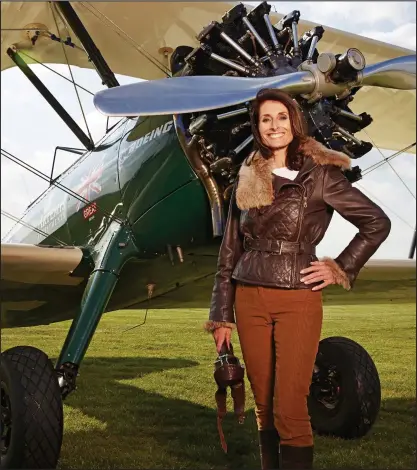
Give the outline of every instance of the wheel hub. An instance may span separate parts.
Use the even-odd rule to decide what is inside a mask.
[[[333,410],[337,408],[341,398],[341,392],[340,381],[335,367],[331,367],[327,369],[317,369],[313,376],[312,389],[312,393],[316,400],[329,410]]]

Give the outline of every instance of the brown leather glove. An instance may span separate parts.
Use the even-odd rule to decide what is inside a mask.
[[[227,412],[226,402],[227,396],[227,387],[230,387],[234,405],[234,412],[238,419],[238,423],[243,424],[245,417],[244,415],[245,405],[244,366],[240,364],[239,359],[234,355],[231,343],[229,350],[225,343],[221,349],[219,355],[214,364],[215,365],[214,378],[218,387],[215,396],[217,408],[217,425],[222,448],[227,454],[227,445],[222,428],[222,421]]]

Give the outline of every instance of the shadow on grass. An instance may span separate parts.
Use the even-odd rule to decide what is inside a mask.
[[[190,368],[197,365],[197,362],[183,359],[151,358],[87,358],[83,361],[82,374],[78,380],[77,391],[66,400],[65,404],[106,424],[106,431],[94,430],[69,431],[65,433],[60,468],[96,467],[105,468],[243,468],[248,459],[248,453],[253,452],[254,421],[239,427],[231,411],[224,423],[224,430],[229,446],[229,455],[224,455],[220,447],[217,431],[215,408],[211,408],[184,400],[168,398],[157,393],[151,393],[131,385],[117,382],[121,380],[133,380],[148,374],[176,369]],[[172,380],[178,385],[178,377]],[[256,463],[252,462],[252,468],[256,468]],[[74,456],[82,456],[81,461]],[[99,452],[92,450],[99,447]],[[215,389],[213,381],[213,398]]]
[[[211,408],[181,399],[175,399],[143,390],[134,385],[120,383],[119,380],[135,380],[150,373],[189,368],[199,364],[195,361],[179,359],[137,357],[139,358],[89,358],[84,361],[77,391],[66,400],[67,406],[99,421],[103,429],[90,429],[81,425],[79,429],[65,432],[60,468],[199,468],[204,469],[259,468],[257,435],[253,409],[248,409],[245,424],[238,425],[232,413],[228,414],[224,422],[224,430],[230,452],[226,456],[220,448],[214,406]],[[347,441],[320,436],[316,438],[316,468],[412,468],[415,426],[414,420],[415,402],[411,399],[390,399],[383,402],[379,419],[371,433],[360,441]],[[178,386],[178,377],[173,377],[173,385]],[[189,378],[190,386],[183,380],[183,387],[194,386]]]

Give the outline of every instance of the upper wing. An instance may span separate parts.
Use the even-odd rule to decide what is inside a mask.
[[[212,21],[221,19],[224,13],[232,8],[234,4],[223,2],[98,2],[72,2],[73,7],[113,72],[143,79],[155,79],[165,77],[164,69],[169,69],[168,58],[162,53],[165,46],[174,49],[181,45],[198,46],[196,35]],[[33,46],[25,29],[44,27],[59,37],[68,38],[68,29],[55,9],[51,5],[55,2],[1,2],[1,71],[14,66],[7,54],[7,49],[13,46],[43,63],[66,63],[61,44],[42,35]],[[357,94],[351,108],[357,113],[368,112],[375,121],[356,137],[366,140],[370,137],[378,147],[391,150],[400,150],[415,142],[416,111],[415,102],[415,91],[401,91],[364,86]],[[415,53],[409,50],[339,30],[324,25],[325,33],[318,45],[319,52],[343,53],[352,46],[361,50],[369,64],[376,63],[396,57]],[[78,47],[65,47],[70,64],[85,68],[93,67],[75,35],[71,33],[71,39]],[[317,24],[302,20],[299,24],[300,36]],[[284,15],[270,14],[272,23],[278,22]],[[158,67],[155,63],[155,59],[164,66]],[[54,22],[58,23],[58,32]],[[414,147],[410,152],[416,152]]]

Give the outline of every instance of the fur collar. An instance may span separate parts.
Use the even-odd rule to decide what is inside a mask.
[[[254,151],[243,163],[240,169],[239,174],[238,186],[236,192],[236,201],[239,209],[246,210],[272,204],[274,197],[273,182],[273,159],[267,160],[258,155]],[[307,157],[311,158],[314,165],[335,165],[345,169],[349,169],[351,165],[351,161],[349,157],[343,153],[329,149],[313,138],[309,137],[304,143],[300,145],[299,151]],[[247,162],[251,163],[248,166]]]

